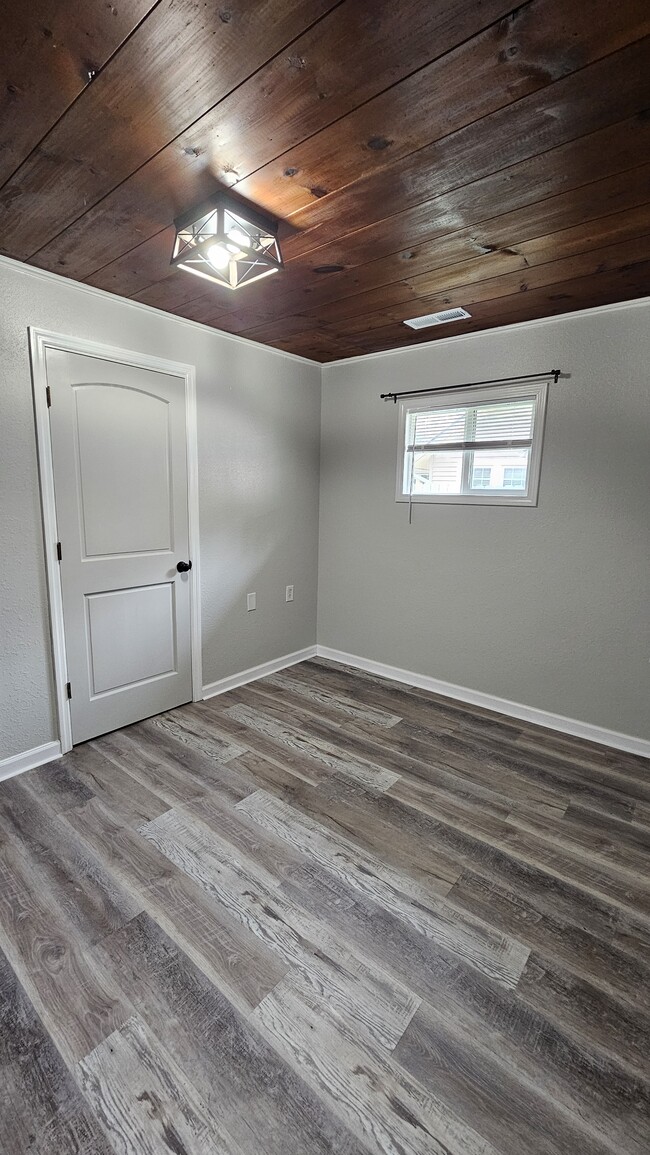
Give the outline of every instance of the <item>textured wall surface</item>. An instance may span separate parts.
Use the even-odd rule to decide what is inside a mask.
[[[320,367],[250,343],[244,343],[107,296],[93,294],[63,279],[43,278],[14,263],[1,261],[0,266],[0,576],[1,583],[0,760],[57,738],[28,342],[28,325],[196,365],[199,439],[200,521],[204,684],[315,643],[317,571]],[[246,613],[246,591],[256,591],[258,610]],[[295,602],[285,605],[285,584],[295,584]]]
[[[639,737],[650,738],[650,305],[638,303],[615,310],[553,320],[323,368],[319,607],[319,644]],[[407,506],[395,502],[398,407],[378,400],[381,391],[424,388],[547,370],[557,365],[571,377],[550,387],[538,506],[534,508],[416,505],[410,527]]]

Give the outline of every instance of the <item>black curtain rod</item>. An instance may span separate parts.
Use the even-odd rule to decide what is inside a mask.
[[[398,398],[422,394],[430,394],[462,390],[479,386],[495,384],[504,384],[516,381],[524,381],[543,378],[553,377],[556,384],[562,372],[559,368],[545,372],[513,377],[473,382],[460,385],[437,387],[438,388],[385,393],[380,395],[380,399],[385,400],[393,399],[395,404]]]

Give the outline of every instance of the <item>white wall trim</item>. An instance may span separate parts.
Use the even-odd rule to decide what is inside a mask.
[[[497,326],[468,333],[460,333],[444,338],[410,344],[406,343],[396,348],[333,360],[321,365],[322,375],[329,369],[343,365],[354,364],[416,351],[438,349],[442,346],[481,339],[507,331],[513,333],[523,329],[527,330],[560,322],[628,309],[650,306],[650,295],[641,298],[592,307],[535,319]]]
[[[503,714],[508,716],[643,757],[650,758],[650,740],[639,738],[498,697],[451,683],[324,646],[317,645],[317,656],[360,669],[370,673]]]
[[[58,721],[61,750],[64,754],[72,748],[72,733],[70,707],[65,688],[68,680],[60,568],[56,554],[58,538],[49,412],[46,399],[47,374],[46,355],[48,348],[99,358],[180,377],[184,381],[188,483],[189,540],[192,569],[189,574],[191,603],[190,612],[192,683],[193,700],[198,701],[202,699],[202,647],[200,601],[200,551],[198,513],[198,468],[197,421],[195,367],[146,354],[122,349],[93,341],[29,327],[29,336],[39,467],[39,482],[43,514],[44,538]]]
[[[321,363],[309,358],[282,350],[217,328],[158,308],[137,300],[93,286],[53,272],[35,267],[5,256],[0,255],[0,267],[5,265],[18,272],[44,280],[53,280],[59,284],[66,284],[82,291],[106,300],[118,301],[133,307],[159,316],[212,334],[216,333],[223,338],[258,350],[262,348],[269,352],[282,357],[322,368]]]
[[[57,741],[52,741],[0,761],[0,782],[56,759],[60,758],[62,754],[61,743]]]
[[[218,680],[203,687],[203,698],[207,699],[232,690],[313,657],[317,655],[317,647],[313,645],[305,648],[250,668],[239,673]]]

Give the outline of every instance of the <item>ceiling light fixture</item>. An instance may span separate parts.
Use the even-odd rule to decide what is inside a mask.
[[[247,284],[279,271],[283,266],[277,235],[278,223],[258,210],[244,205],[222,193],[217,193],[207,201],[175,220],[176,235],[171,264],[186,271],[234,290],[243,284]]]

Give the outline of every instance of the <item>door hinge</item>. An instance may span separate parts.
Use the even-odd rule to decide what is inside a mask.
[[[60,563],[62,559],[62,551],[61,542],[59,541],[56,546],[57,555],[57,559]]]
[[[46,397],[47,407],[50,408],[52,403],[51,398],[51,390],[49,385],[47,385],[46,388]]]
[[[66,690],[67,698],[70,699],[72,698],[71,682],[67,682],[66,685]]]

